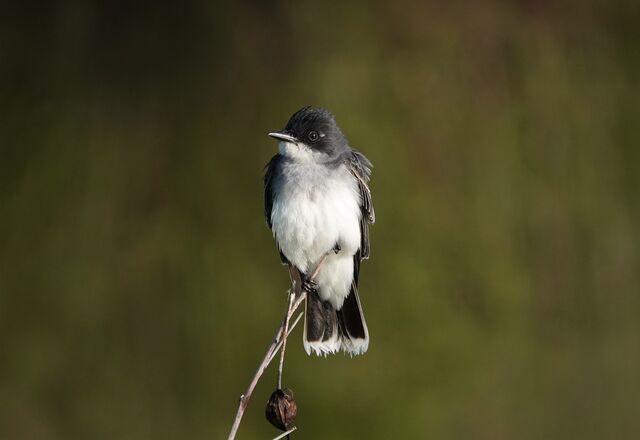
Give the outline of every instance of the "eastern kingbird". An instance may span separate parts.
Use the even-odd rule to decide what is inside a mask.
[[[351,148],[331,113],[321,108],[304,107],[293,114],[283,130],[268,134],[279,141],[279,151],[267,165],[264,180],[266,221],[274,236],[283,262],[299,272],[307,293],[303,342],[307,353],[326,354],[341,350],[352,355],[367,352],[369,335],[358,295],[358,277],[361,260],[369,258],[369,224],[373,224],[375,219],[371,196],[368,186],[372,165],[362,153]],[[323,262],[315,280],[310,280],[311,274],[321,261]]]

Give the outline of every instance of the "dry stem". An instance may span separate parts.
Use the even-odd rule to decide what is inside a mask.
[[[234,421],[229,434],[226,440],[234,440],[244,413],[253,392],[259,380],[281,345],[283,348],[283,352],[288,332],[285,330],[291,317],[306,297],[306,291],[302,290],[302,285],[298,271],[290,266],[289,268],[292,285],[292,291],[289,297],[288,308],[282,321],[265,355],[248,386],[244,394],[240,396],[238,408]],[[327,256],[326,254],[320,261],[312,274],[309,278],[310,282],[314,280],[318,273]],[[281,373],[281,369],[279,372],[278,384],[280,389]],[[297,299],[292,303],[293,296]],[[281,366],[283,362],[283,357],[281,357]]]
[[[271,440],[277,440],[281,439],[285,437],[289,438],[289,434],[296,430],[298,428],[294,426],[293,428],[281,434],[273,439]]]
[[[282,389],[282,373],[283,369],[286,346],[286,340],[287,338],[289,321],[291,316],[291,310],[295,296],[295,292],[291,292],[289,295],[289,301],[288,306],[287,313],[284,320],[284,325],[281,336],[282,343],[280,359],[278,368],[277,381],[277,389]]]

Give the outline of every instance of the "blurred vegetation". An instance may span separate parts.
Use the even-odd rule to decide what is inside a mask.
[[[56,1],[5,6],[0,17],[0,396],[0,439],[205,439],[226,437],[240,395],[268,344],[283,312],[288,279],[262,215],[262,168],[277,148],[266,132],[282,127],[291,113],[306,103],[331,108],[347,136],[375,165],[372,187],[378,222],[372,229],[372,258],[362,266],[361,294],[372,338],[369,354],[359,357],[309,358],[304,354],[298,329],[285,364],[284,383],[295,390],[299,410],[297,438],[568,439],[635,439],[640,437],[640,207],[638,195],[640,184],[640,3],[631,1],[347,2],[145,2]],[[275,370],[269,370],[251,402],[237,438],[272,438],[276,434],[264,419],[263,406],[275,383]]]

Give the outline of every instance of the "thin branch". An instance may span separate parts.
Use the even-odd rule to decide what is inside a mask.
[[[259,380],[271,361],[274,357],[280,344],[282,337],[282,345],[284,345],[284,326],[306,297],[306,292],[302,290],[301,281],[297,281],[300,277],[294,273],[294,270],[291,266],[289,269],[292,282],[292,288],[293,292],[296,296],[296,300],[291,308],[289,307],[264,357],[249,384],[244,394],[240,395],[238,409],[227,440],[234,440],[246,407]],[[328,254],[325,254],[316,267],[309,280],[314,280],[326,259]]]
[[[290,327],[287,333],[287,337],[292,333],[294,329],[297,325],[302,317],[304,313],[305,312],[300,312],[297,317],[293,323]],[[270,363],[277,354],[277,353],[282,346],[282,341],[280,340],[277,345],[272,356],[269,360],[268,363]]]
[[[293,432],[298,428],[294,426],[293,428],[281,434],[273,439],[271,440],[279,440],[285,437],[288,437],[289,434]]]
[[[308,278],[312,281],[316,278],[318,274],[321,267],[324,263],[329,254],[330,253],[326,253],[322,258],[316,267],[314,271],[310,277]]]
[[[284,362],[285,353],[286,347],[286,343],[288,332],[288,328],[289,322],[291,315],[291,310],[295,296],[295,292],[291,292],[289,296],[289,300],[287,313],[285,319],[284,326],[282,330],[282,346],[280,354],[280,359],[278,368],[277,381],[277,389],[282,389],[282,373]]]

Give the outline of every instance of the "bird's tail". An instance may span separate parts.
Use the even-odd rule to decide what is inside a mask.
[[[351,289],[340,310],[336,310],[329,301],[322,301],[316,292],[308,292],[305,311],[305,322],[303,336],[304,348],[308,355],[314,352],[318,355],[324,355],[337,352],[341,350],[348,354],[355,355],[361,354],[367,351],[369,340],[368,331],[358,296],[356,284],[352,283]]]

